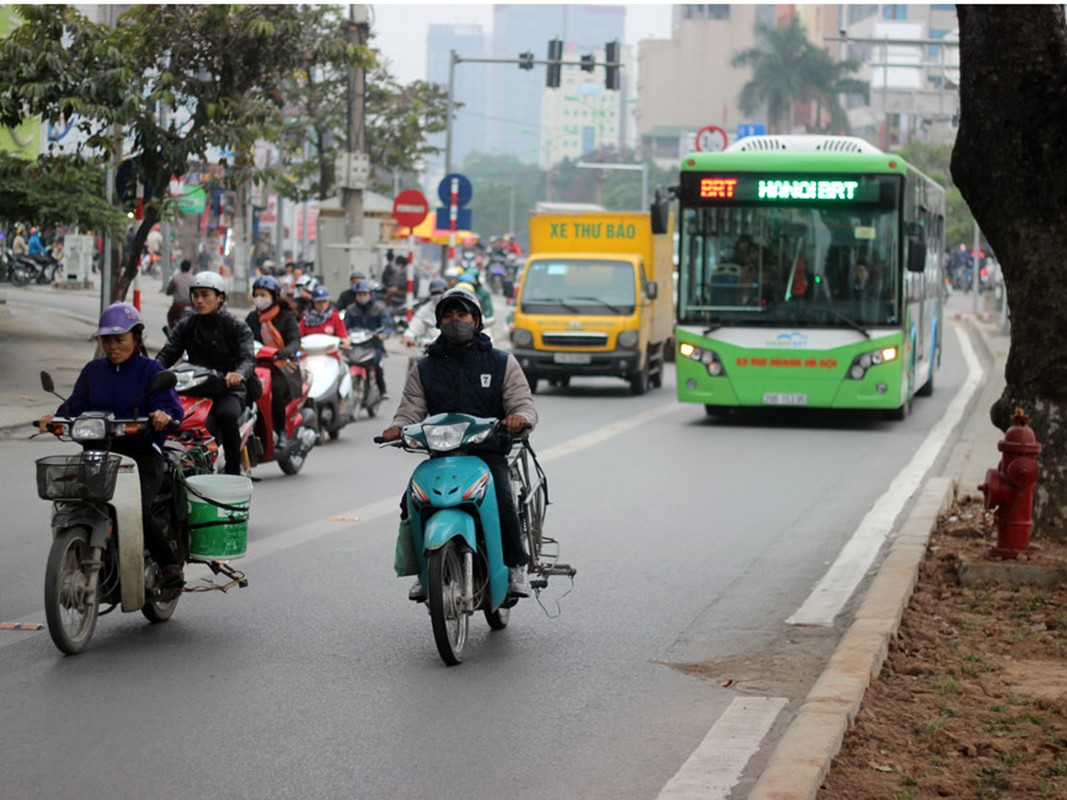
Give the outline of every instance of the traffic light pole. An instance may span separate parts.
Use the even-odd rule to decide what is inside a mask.
[[[524,69],[532,69],[533,65],[561,66],[576,66],[588,70],[589,67],[603,66],[607,69],[613,68],[618,69],[622,66],[620,62],[573,61],[527,58],[471,58],[460,56],[453,49],[450,53],[446,129],[445,162],[445,174],[452,174],[452,129],[453,119],[455,66],[460,63],[480,63],[517,64]]]

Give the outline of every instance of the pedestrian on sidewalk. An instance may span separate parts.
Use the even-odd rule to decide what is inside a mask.
[[[187,258],[180,262],[180,271],[172,276],[165,289],[165,293],[174,297],[173,301],[167,313],[167,325],[172,331],[179,321],[190,312],[191,306],[189,297],[193,279],[192,264]]]

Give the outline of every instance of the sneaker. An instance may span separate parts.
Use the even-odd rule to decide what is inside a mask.
[[[416,602],[424,602],[426,599],[426,594],[421,582],[420,578],[417,577],[409,590],[409,599]]]
[[[527,579],[527,571],[525,566],[509,567],[509,580],[508,593],[515,596],[524,597],[528,597],[530,593],[529,586]]]

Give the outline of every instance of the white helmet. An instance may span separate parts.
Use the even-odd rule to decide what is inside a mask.
[[[200,288],[207,288],[215,290],[219,294],[225,295],[226,290],[224,278],[217,273],[210,271],[202,271],[195,274],[193,280],[190,285],[190,292],[195,289]]]

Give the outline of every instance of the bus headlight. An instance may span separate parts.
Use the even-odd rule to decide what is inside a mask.
[[[533,341],[533,335],[530,330],[522,328],[515,328],[512,334],[512,341],[516,346],[525,347],[532,345]]]
[[[618,335],[618,346],[625,348],[633,348],[638,344],[639,338],[639,332],[636,330],[625,330]]]
[[[847,372],[847,379],[860,380],[864,378],[869,368],[897,360],[899,350],[894,345],[876,350],[858,354],[853,360]]]
[[[706,368],[708,375],[712,377],[721,377],[725,375],[725,371],[724,366],[718,354],[713,351],[697,347],[687,342],[679,343],[678,350],[680,358],[701,362]]]

